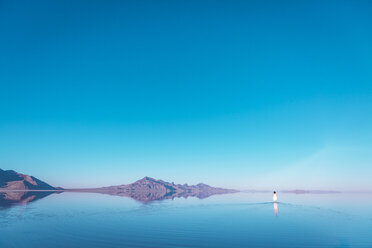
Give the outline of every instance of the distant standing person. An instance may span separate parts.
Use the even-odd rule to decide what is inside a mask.
[[[273,193],[273,201],[276,202],[277,202],[277,194],[275,190]]]

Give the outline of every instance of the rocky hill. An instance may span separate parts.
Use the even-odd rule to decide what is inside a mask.
[[[16,172],[12,170],[4,170],[0,169],[0,190],[26,190],[24,191],[31,190],[55,190],[57,189],[48,184],[32,176],[26,175],[19,173]]]
[[[208,185],[201,183],[196,185],[178,184],[171,183],[149,177],[145,177],[131,184],[115,186],[106,187],[94,189],[88,189],[72,190],[74,191],[78,191],[95,192],[113,195],[124,196],[130,197],[136,200],[143,202],[148,202],[156,200],[172,199],[176,197],[184,197],[186,198],[192,196],[192,197],[205,198],[216,194],[220,194],[233,193],[237,192],[236,190],[219,188],[212,187]]]

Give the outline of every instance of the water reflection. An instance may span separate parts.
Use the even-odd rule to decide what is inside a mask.
[[[273,205],[274,209],[274,213],[277,217],[278,215],[278,206],[277,202],[274,202]]]
[[[131,198],[142,203],[149,203],[155,201],[167,200],[167,199],[195,197],[203,199],[219,193],[213,193],[209,191],[187,192],[180,192],[148,191],[119,191],[97,190],[65,190],[68,192],[77,192],[84,193],[84,192],[105,194]],[[57,191],[59,192],[51,191],[0,191],[0,208],[7,208],[18,205],[25,205],[43,198],[56,193],[61,193],[64,191]]]
[[[142,203],[149,203],[155,201],[160,201],[169,199],[195,197],[201,199],[207,198],[213,195],[220,194],[227,194],[225,193],[217,193],[209,191],[204,191],[190,192],[184,191],[180,192],[174,191],[169,192],[163,191],[121,191],[99,190],[78,190],[80,191],[72,190],[75,192],[85,192],[105,194],[124,197],[128,197],[133,199]]]
[[[176,201],[167,201],[163,204],[144,205],[136,203],[125,197],[112,197],[102,194],[70,193],[66,192],[31,204],[29,208],[16,207],[9,211],[0,211],[0,247],[34,248],[51,247],[105,248],[134,247],[196,247],[211,248],[240,247],[244,246],[261,247],[372,247],[372,222],[371,210],[372,198],[368,195],[348,197],[344,195],[285,195],[279,203],[268,202],[272,192],[250,194],[242,193],[207,198],[201,201],[191,199]],[[281,203],[281,218],[272,216],[273,210],[277,209]]]
[[[52,191],[2,191],[4,192],[0,192],[0,208],[7,208],[18,205],[25,205],[29,203],[33,202],[48,196],[54,193],[56,193]]]

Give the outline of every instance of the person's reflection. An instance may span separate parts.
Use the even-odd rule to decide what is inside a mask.
[[[278,216],[278,205],[275,201],[273,204],[274,210],[275,215]]]

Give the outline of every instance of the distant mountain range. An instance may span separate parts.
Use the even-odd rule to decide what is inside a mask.
[[[25,190],[23,191],[32,190],[58,190],[58,188],[53,187],[50,185],[32,176],[26,175],[19,173],[16,172],[12,170],[4,170],[0,169],[0,190]]]
[[[182,197],[186,198],[192,196],[190,197],[204,198],[208,197],[212,195],[221,194],[233,193],[238,192],[237,190],[212,187],[208,185],[201,183],[196,185],[178,184],[171,183],[149,177],[145,177],[131,184],[98,188],[90,189],[70,189],[66,191],[85,192],[92,192],[108,194],[112,195],[125,196],[130,197],[136,200],[143,202],[148,202],[156,200],[172,199],[178,197]]]
[[[302,194],[332,194],[343,193],[347,193],[350,191],[344,192],[346,191],[341,191],[323,190],[307,190],[298,189],[294,190],[277,190],[277,192],[282,193]],[[271,190],[243,190],[240,192],[253,193],[263,193],[274,192]],[[356,192],[351,191],[350,193],[358,193],[361,191],[354,191]],[[366,193],[369,191],[363,191],[362,192]]]
[[[180,184],[171,183],[149,177],[145,177],[131,184],[98,188],[80,189],[65,189],[52,186],[34,177],[16,172],[12,170],[4,170],[0,169],[0,192],[8,191],[7,194],[2,193],[3,201],[11,201],[28,199],[26,194],[9,194],[10,191],[63,191],[86,192],[91,192],[122,196],[130,197],[141,202],[148,202],[156,200],[171,199],[178,197],[192,197],[205,198],[217,194],[222,194],[238,192],[237,190],[212,187],[202,183],[196,185]]]
[[[298,189],[296,190],[287,190],[281,191],[279,192],[286,193],[303,194],[332,194],[343,193],[340,191],[322,190],[302,190]]]

